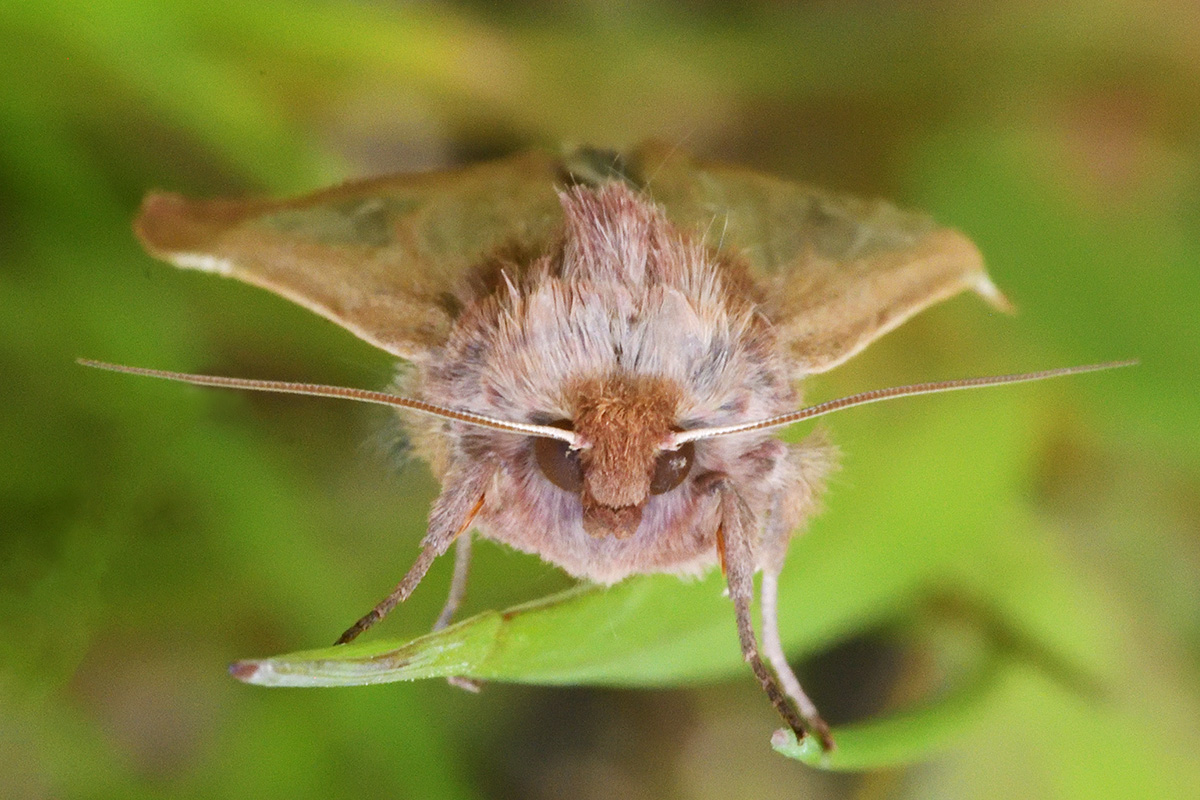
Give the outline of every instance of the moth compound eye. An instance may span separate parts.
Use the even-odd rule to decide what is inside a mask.
[[[534,437],[534,453],[539,468],[545,477],[556,486],[565,491],[577,494],[581,492],[583,487],[583,473],[578,452],[571,449],[569,443],[562,440],[545,437]],[[550,424],[567,430],[571,429],[570,422],[561,421]]]
[[[680,485],[690,472],[694,457],[694,443],[690,441],[685,443],[677,449],[664,451],[658,456],[650,486],[650,493],[656,495],[670,491]]]

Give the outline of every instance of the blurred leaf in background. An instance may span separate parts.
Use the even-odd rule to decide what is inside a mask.
[[[761,797],[1192,797],[1200,777],[1200,402],[1200,19],[1189,2],[935,3],[524,3],[179,2],[9,3],[0,14],[0,658],[0,793],[7,797]],[[831,775],[780,757],[768,745],[776,721],[738,658],[731,617],[713,584],[647,578],[597,598],[600,615],[634,597],[670,634],[659,646],[601,663],[579,681],[657,689],[487,687],[477,698],[432,681],[365,689],[273,690],[238,685],[223,672],[231,660],[325,644],[393,584],[413,556],[435,485],[418,463],[395,468],[389,420],[371,410],[298,398],[247,397],[86,372],[72,362],[81,355],[177,369],[377,387],[388,383],[395,365],[345,332],[262,292],[155,264],[136,247],[128,226],[142,194],[155,186],[195,195],[294,192],[361,175],[457,164],[533,145],[585,142],[620,148],[655,134],[696,153],[926,209],[975,238],[1021,315],[1000,319],[966,298],[926,313],[806,391],[815,400],[882,385],[1138,356],[1137,371],[863,409],[828,422],[846,457],[823,514],[793,547],[782,591],[781,625],[821,706],[835,722],[912,719],[903,711],[931,701],[945,736],[923,739],[894,724],[854,775]],[[487,543],[478,548],[467,614],[510,606],[569,586],[561,573]],[[428,629],[449,576],[443,563],[379,636],[406,640]],[[977,702],[935,702],[994,648],[1005,658]],[[910,744],[915,766],[888,757]]]

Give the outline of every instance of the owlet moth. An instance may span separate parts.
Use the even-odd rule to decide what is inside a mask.
[[[173,194],[148,195],[134,228],[149,252],[180,267],[203,270],[257,285],[310,309],[411,365],[391,392],[196,375],[84,362],[96,366],[208,385],[342,397],[394,406],[442,485],[415,563],[389,595],[341,636],[339,644],[353,639],[413,593],[433,561],[455,544],[455,578],[436,627],[446,626],[464,592],[472,533],[533,553],[580,579],[608,585],[640,573],[700,574],[718,565],[727,580],[741,651],[778,712],[797,735],[812,734],[829,750],[831,734],[786,661],[777,621],[777,586],[789,540],[812,510],[834,460],[831,445],[818,433],[790,446],[771,435],[780,426],[853,405],[904,395],[1040,378],[1093,369],[1084,367],[892,388],[800,409],[799,382],[837,366],[920,310],[969,289],[1002,310],[1008,303],[987,276],[978,251],[966,236],[883,202],[839,196],[740,168],[696,161],[658,142],[621,154],[584,148],[561,156],[535,151],[460,169],[358,182],[290,200],[188,200]],[[762,644],[752,625],[753,576],[761,570]]]

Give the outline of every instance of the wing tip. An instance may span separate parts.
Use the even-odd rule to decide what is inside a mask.
[[[1015,304],[1004,294],[987,273],[982,253],[972,239],[960,231],[952,229],[943,229],[939,238],[939,244],[956,252],[955,260],[962,265],[962,270],[968,281],[960,287],[971,289],[994,309],[1005,314],[1014,314],[1017,310]]]
[[[179,194],[164,192],[152,192],[144,198],[138,215],[133,225],[135,234],[146,249],[154,255],[166,255],[179,249],[180,239],[191,238],[182,236],[184,226],[182,222],[187,219],[187,200]]]
[[[977,278],[972,288],[979,295],[993,308],[1003,313],[1015,315],[1017,308],[999,288],[986,273],[981,273]]]
[[[138,215],[133,225],[134,233],[149,253],[183,267],[226,274],[230,271],[228,262],[210,255],[215,241],[221,233],[240,222],[249,212],[249,203],[221,200],[192,201],[177,193],[165,192],[152,192],[144,198]]]

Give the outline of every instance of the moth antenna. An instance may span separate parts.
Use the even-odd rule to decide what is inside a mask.
[[[1007,384],[1027,382],[1097,371],[1138,365],[1137,359],[1059,368],[1024,373],[929,382],[873,390],[824,402],[816,405],[757,421],[685,430],[673,434],[665,449],[674,449],[689,441],[706,438],[757,431],[789,425],[797,422],[822,416],[848,408],[901,397],[937,393]]]
[[[345,387],[306,383],[263,380],[193,374],[115,364],[80,358],[76,362],[85,366],[116,372],[152,377],[204,386],[289,394],[336,398],[403,408],[469,424],[503,431],[563,440],[576,450],[585,446],[575,432],[550,426],[500,420],[465,411],[445,407],[384,392]]]

